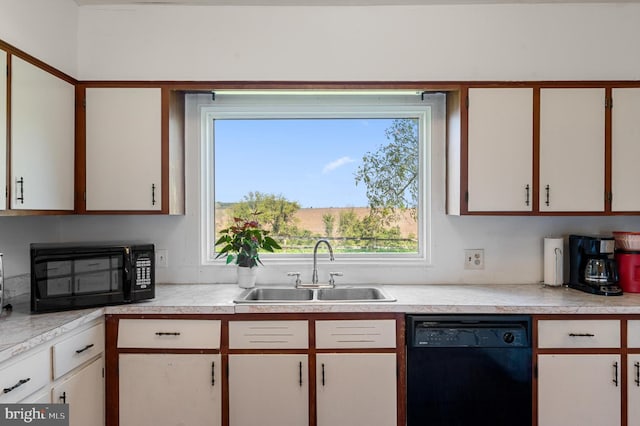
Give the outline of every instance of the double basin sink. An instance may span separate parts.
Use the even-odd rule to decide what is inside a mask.
[[[353,287],[315,288],[311,289],[305,288],[278,288],[262,287],[260,288],[255,288],[244,291],[234,302],[237,303],[306,303],[329,302],[333,303],[346,302],[394,302],[396,299],[390,296],[380,288],[376,287]]]

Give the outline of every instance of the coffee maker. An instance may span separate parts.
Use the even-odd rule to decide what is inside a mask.
[[[618,284],[619,279],[617,265],[614,258],[615,244],[613,237],[597,237],[570,235],[569,240],[570,262],[570,278],[568,286],[592,294],[608,296],[622,295],[623,291]]]

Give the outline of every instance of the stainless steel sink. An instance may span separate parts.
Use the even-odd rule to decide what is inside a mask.
[[[317,300],[336,301],[389,301],[389,297],[384,294],[381,289],[370,287],[353,287],[345,288],[337,287],[339,288],[321,289],[317,291]]]
[[[281,302],[300,302],[312,300],[314,296],[313,290],[307,289],[285,288],[253,288],[242,293],[239,298],[234,301],[237,303],[245,303],[268,302],[274,303]]]
[[[234,302],[247,304],[252,303],[316,303],[361,302],[392,302],[397,299],[391,297],[378,287],[345,287],[314,289],[284,288],[277,288],[263,287],[250,289],[243,292]]]

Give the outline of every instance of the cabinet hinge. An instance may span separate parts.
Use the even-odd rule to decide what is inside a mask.
[[[469,97],[468,94],[465,98],[465,106],[467,110],[469,107]]]
[[[86,201],[86,191],[84,191],[83,194],[83,201],[87,202]]]
[[[606,194],[606,202],[607,200],[610,204],[612,202],[612,198],[613,196],[611,191],[607,193]]]
[[[82,107],[86,109],[86,98],[83,98],[82,103]]]
[[[613,98],[611,97],[609,97],[605,99],[605,109],[610,108],[608,109],[612,109],[613,105]]]
[[[468,191],[465,191],[465,197],[464,195],[465,203],[468,203],[469,199],[469,195]]]

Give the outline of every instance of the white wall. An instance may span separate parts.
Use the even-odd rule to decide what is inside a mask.
[[[78,19],[78,8],[74,0],[0,0],[0,39],[60,70],[74,77],[77,76],[77,60],[78,46],[77,41]]]
[[[525,5],[496,5],[334,7],[280,7],[142,6],[84,6],[79,11],[79,73],[81,79],[200,80],[470,80],[557,80],[640,79],[640,56],[635,54],[640,36],[640,4],[535,4]]]
[[[640,5],[510,5],[406,7],[191,7],[155,6],[79,7],[78,77],[82,79],[255,80],[483,80],[640,79],[640,56],[633,53],[640,38]],[[542,280],[542,240],[544,236],[640,229],[640,217],[452,217],[444,215],[444,146],[442,142],[433,146],[433,266],[426,268],[367,268],[358,272],[360,282],[499,282],[530,283]],[[224,282],[233,279],[233,268],[200,267],[199,262],[199,118],[196,106],[191,103],[188,119],[187,150],[187,215],[175,217],[125,216],[101,216],[45,218],[0,218],[0,249],[9,253],[8,273],[16,274],[28,272],[28,242],[59,239],[64,240],[134,239],[149,240],[169,250],[169,269],[158,269],[160,282]],[[6,13],[21,13],[21,0],[11,2],[15,12],[0,2],[0,37],[33,54],[39,39],[46,40],[35,27],[5,29]],[[464,248],[485,248],[486,270],[466,271],[462,268]],[[268,265],[261,272],[261,282],[280,282],[289,268]],[[351,281],[349,268],[344,269],[344,281]],[[311,264],[297,269],[310,274]],[[58,51],[52,63],[62,62]],[[27,0],[32,5],[46,1]]]

